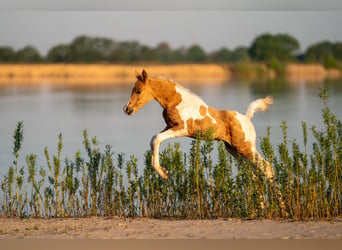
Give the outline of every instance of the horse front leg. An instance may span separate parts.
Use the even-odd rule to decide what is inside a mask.
[[[159,147],[161,143],[165,140],[174,138],[179,137],[186,136],[186,135],[185,131],[181,130],[177,130],[173,128],[164,131],[158,134],[153,136],[150,143],[152,154],[152,166],[154,169],[161,177],[162,178],[166,180],[168,177],[168,171],[160,165],[159,158]]]

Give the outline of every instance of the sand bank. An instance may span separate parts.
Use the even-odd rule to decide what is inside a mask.
[[[327,69],[322,66],[323,65],[317,64],[289,64],[286,68],[286,79],[292,82],[301,81],[313,82],[318,81],[322,81],[327,78],[335,79],[341,77],[341,72],[337,69]]]
[[[276,77],[275,73],[262,64],[248,63],[243,67],[236,67],[236,65],[202,64],[155,65],[123,65],[101,64],[4,64],[0,65],[0,84],[50,84],[78,86],[97,86],[98,84],[107,85],[130,84],[135,81],[135,70],[141,71],[144,67],[150,74],[164,75],[177,81],[185,85],[198,84],[221,84],[226,82],[235,77],[260,78],[272,78]],[[327,78],[337,78],[341,77],[341,72],[336,69],[325,69],[322,65],[316,64],[290,64],[286,66],[285,76],[288,80],[293,82],[300,81],[321,81]]]
[[[152,219],[140,218],[132,219],[91,217],[91,218],[49,219],[29,219],[7,218],[0,218],[0,239],[342,239],[342,222],[339,218],[332,222],[320,221],[313,222],[293,221],[261,220],[220,219],[216,220],[184,220]]]
[[[155,65],[139,66],[130,65],[86,64],[79,65],[71,64],[23,65],[0,65],[0,83],[14,83],[37,84],[42,83],[80,85],[105,84],[112,85],[132,83],[135,79],[135,70],[141,71],[143,68],[150,74],[164,75],[173,79],[187,83],[204,83],[210,81],[214,83],[219,83],[231,77],[230,72],[227,67],[215,64],[207,64],[203,65],[195,64],[171,65]]]

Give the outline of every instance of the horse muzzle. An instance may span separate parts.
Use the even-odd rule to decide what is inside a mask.
[[[132,115],[132,114],[134,110],[135,109],[128,107],[126,104],[123,109],[123,112],[124,110],[125,114],[130,115]]]

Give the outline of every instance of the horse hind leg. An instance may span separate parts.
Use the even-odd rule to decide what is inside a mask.
[[[269,181],[274,191],[278,201],[281,212],[283,217],[287,217],[288,216],[283,198],[275,178],[274,172],[271,164],[267,161],[258,153],[257,153],[254,158],[254,163],[257,169],[259,169]]]
[[[251,165],[251,162],[249,161],[244,157],[239,154],[238,153],[236,149],[227,142],[225,140],[225,145],[226,149],[232,156],[243,164],[247,165]],[[263,212],[265,208],[264,201],[262,194],[261,193],[259,197],[260,199],[260,204],[259,204]],[[255,181],[256,175],[256,170],[253,166],[252,171],[253,169],[253,178]]]
[[[277,184],[273,170],[272,165],[264,159],[262,157],[259,153],[255,151],[252,161],[247,160],[245,157],[241,156],[233,146],[227,142],[224,142],[227,150],[235,159],[241,160],[242,164],[248,164],[246,165],[252,164],[253,166],[253,176],[254,180],[256,177],[256,173],[257,169],[261,171],[265,177],[266,178],[268,179],[276,195],[281,211],[283,217],[287,217],[288,215],[285,210],[285,204],[283,200],[282,195]],[[261,193],[260,196],[260,206],[263,211],[265,208],[264,199]]]
[[[225,146],[227,151],[236,159],[240,158],[239,157],[239,154],[238,154],[236,149],[229,144],[228,142],[224,141]]]

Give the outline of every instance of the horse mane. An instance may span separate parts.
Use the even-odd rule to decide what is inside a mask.
[[[189,94],[197,97],[198,98],[203,99],[189,89],[185,87],[173,79],[170,78],[163,75],[152,75],[149,77],[162,80],[165,80],[173,84],[180,89]]]

